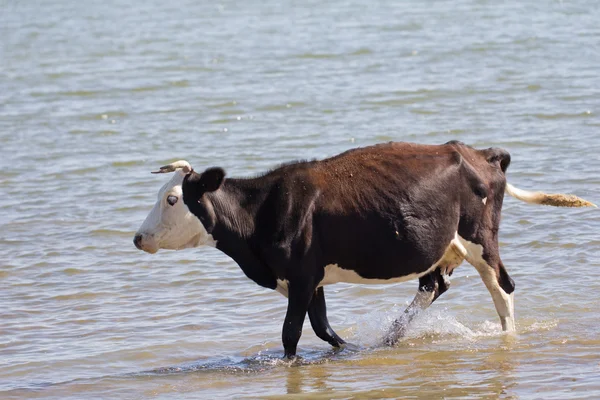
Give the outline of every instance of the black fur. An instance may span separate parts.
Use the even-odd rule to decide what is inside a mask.
[[[294,356],[305,317],[308,312],[314,330],[320,338],[337,347],[345,342],[331,329],[327,320],[323,288],[319,286],[326,265],[336,264],[341,268],[354,271],[363,278],[390,279],[413,274],[423,274],[441,257],[457,231],[463,238],[485,247],[484,259],[495,270],[502,288],[514,287],[499,258],[497,239],[505,183],[504,173],[510,161],[508,153],[500,149],[476,150],[457,141],[445,145],[432,146],[403,143],[390,143],[351,150],[329,159],[287,164],[258,177],[249,179],[224,179],[225,173],[221,168],[211,168],[200,174],[193,172],[183,180],[183,200],[217,242],[217,247],[235,260],[247,276],[263,287],[274,289],[278,279],[289,281],[289,302],[282,335],[286,357]],[[448,287],[438,270],[420,277],[420,290],[433,290],[437,299]]]

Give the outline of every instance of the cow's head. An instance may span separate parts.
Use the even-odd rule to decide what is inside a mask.
[[[140,227],[134,237],[134,243],[136,247],[149,253],[155,253],[160,249],[171,249],[175,250],[204,245],[215,245],[213,238],[207,231],[200,219],[190,212],[183,200],[182,184],[188,175],[196,175],[188,162],[181,160],[163,167],[154,173],[176,172],[171,180],[163,186],[159,192],[157,201],[150,213]]]

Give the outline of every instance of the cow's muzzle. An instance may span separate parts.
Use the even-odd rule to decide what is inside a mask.
[[[133,242],[136,248],[140,249],[138,250],[143,250],[141,245],[142,239],[142,235],[140,234],[136,234],[134,237]]]

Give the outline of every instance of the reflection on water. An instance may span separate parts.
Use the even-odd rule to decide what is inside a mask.
[[[416,293],[417,282],[385,286],[336,285],[326,288],[329,317],[334,330],[358,347],[335,352],[305,326],[297,362],[283,362],[280,336],[286,305],[283,296],[252,284],[232,261],[213,249],[192,249],[147,255],[132,247],[132,236],[152,206],[165,178],[148,172],[177,159],[189,159],[196,168],[222,166],[230,176],[252,176],[287,160],[329,157],[350,148],[391,140],[439,144],[455,138],[478,147],[497,146],[511,151],[510,182],[525,189],[572,193],[600,203],[600,97],[598,7],[593,1],[493,3],[465,0],[442,3],[365,1],[303,2],[299,3],[148,1],[142,7],[116,0],[101,3],[48,1],[41,3],[6,1],[1,12],[0,79],[0,320],[0,395],[1,399],[160,398],[302,397],[341,398],[600,398],[600,319],[597,294],[600,289],[600,213],[596,210],[573,210],[531,206],[506,198],[500,235],[502,260],[516,283],[516,336],[502,335],[491,298],[473,267],[462,265],[454,274],[450,290],[410,327],[405,338],[393,349],[379,346],[386,331]]]

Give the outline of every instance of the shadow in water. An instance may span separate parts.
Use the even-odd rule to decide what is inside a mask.
[[[129,376],[146,376],[159,375],[182,374],[201,372],[214,373],[212,372],[230,373],[234,374],[239,373],[259,373],[277,367],[296,367],[310,365],[315,365],[350,359],[369,349],[354,345],[350,345],[340,349],[316,350],[304,350],[302,354],[291,360],[282,358],[282,351],[278,350],[269,350],[261,351],[256,355],[248,357],[229,356],[222,358],[209,359],[204,361],[165,367],[156,368],[151,370],[127,374]]]

